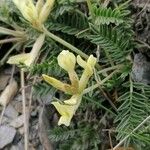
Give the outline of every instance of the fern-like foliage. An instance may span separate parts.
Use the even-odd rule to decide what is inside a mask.
[[[92,13],[93,17],[92,19],[94,20],[94,24],[97,25],[107,24],[108,26],[111,23],[118,25],[124,23],[125,23],[126,19],[125,18],[129,15],[130,11],[128,10],[127,9],[129,1],[128,3],[128,1],[124,3],[113,9],[112,7],[106,7],[102,5],[98,6],[99,5],[94,5],[92,8]]]
[[[77,11],[73,11],[71,12],[67,12],[61,15],[56,19],[55,20],[51,20],[51,21],[48,25],[50,30],[55,31],[62,31],[60,32],[64,33],[71,35],[74,35],[88,28],[88,21],[86,17],[85,18],[84,14],[76,12]]]
[[[91,29],[93,34],[87,37],[92,41],[90,42],[94,43],[104,49],[110,54],[111,58],[117,62],[123,62],[125,60],[125,56],[127,56],[130,52],[129,46],[130,42],[128,39],[124,40],[125,38],[124,34],[120,34],[120,33],[117,29],[110,26],[106,26],[102,25],[98,27],[94,27],[94,25],[91,25]]]
[[[57,76],[55,77],[59,76],[60,78],[60,74],[62,76],[63,74],[62,69],[58,66],[57,61],[54,57],[53,60],[49,61],[51,60],[47,60],[40,64],[38,64],[34,65],[31,69],[30,67],[30,71],[31,75],[37,75],[41,76],[43,74],[47,74],[53,76]]]
[[[83,124],[80,124],[77,129],[74,129],[74,127],[67,128],[65,127],[59,127],[55,128],[49,132],[49,137],[51,141],[58,142],[56,148],[56,149],[60,150],[64,150],[69,149],[74,150],[78,149],[79,150],[88,150],[89,148],[91,149],[98,150],[98,145],[100,142],[99,135],[96,131],[90,124],[85,127],[83,127]]]
[[[118,25],[124,22],[124,19],[122,13],[117,9],[113,9],[109,7],[110,8],[99,6],[101,7],[94,6],[93,9],[94,19],[94,23],[97,25],[105,24],[109,25],[111,23],[116,23],[114,24]]]
[[[48,85],[50,84],[48,84],[44,82],[45,83],[37,83],[34,85],[33,86],[33,91],[34,95],[33,93],[34,97],[38,98],[42,98],[43,99],[47,98],[48,95],[50,102],[52,99],[52,98],[54,95],[56,91],[55,89],[50,86]]]
[[[147,86],[140,84],[135,83],[134,85],[131,80],[130,84],[127,83],[126,86],[127,88],[129,85],[130,90],[130,91],[125,93],[121,96],[119,97],[118,101],[122,103],[118,110],[119,113],[115,121],[119,123],[116,129],[118,133],[117,138],[117,140],[121,140],[124,138],[134,130],[144,119],[150,115],[150,111],[149,94],[144,94],[150,92],[150,86]],[[142,142],[143,142],[145,146],[146,142],[148,144],[150,141],[149,135],[146,130],[148,130],[149,123],[148,122],[145,124],[139,129],[134,133],[130,135],[128,139],[124,142],[127,147],[130,143],[131,144],[134,146],[136,146],[136,149],[140,149],[143,147]]]

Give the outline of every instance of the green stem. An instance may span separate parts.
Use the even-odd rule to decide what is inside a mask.
[[[106,52],[108,51],[104,49],[104,51],[106,55],[106,56],[108,59],[112,67],[113,65],[114,67],[114,63],[109,53],[110,52]]]
[[[118,65],[106,68],[97,72],[97,74],[102,74],[115,69],[120,69],[125,65],[120,64],[122,65]]]
[[[20,31],[11,30],[6,28],[0,27],[0,33],[3,34],[8,35],[12,35],[16,37],[20,37],[24,36],[25,33]]]
[[[3,44],[13,42],[20,41],[22,39],[20,38],[8,38],[10,39],[6,39],[0,40],[0,44]]]
[[[50,32],[44,27],[43,26],[44,33],[52,39],[58,42],[71,50],[84,58],[87,59],[89,56],[84,53],[80,50],[69,43],[57,36]]]
[[[142,126],[144,125],[142,124],[145,124],[149,119],[150,121],[150,115],[146,118],[135,128],[123,139],[113,148],[113,150],[117,150],[118,147],[123,144],[124,141],[126,140],[136,131]]]
[[[85,96],[82,97],[84,98],[93,103],[94,103],[103,109],[112,114],[116,116],[116,114],[112,111],[103,106],[102,104],[94,100],[92,100],[92,99]]]
[[[68,50],[71,50],[82,57],[86,59],[88,59],[89,56],[74,46],[64,40],[50,32],[43,26],[43,31],[45,34],[46,35],[50,37],[52,39],[63,45],[68,48],[70,49]],[[96,64],[96,68],[99,69],[102,67],[97,63]]]
[[[119,71],[116,70],[113,72],[104,79],[99,83],[96,84],[92,86],[85,89],[83,93],[84,94],[88,93],[93,90],[99,87],[99,86],[103,84],[108,80],[117,72]]]

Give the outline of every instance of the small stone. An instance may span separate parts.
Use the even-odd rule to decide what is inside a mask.
[[[21,128],[19,127],[23,126],[24,122],[24,115],[21,115],[13,120],[12,121],[10,124],[10,126],[14,127],[15,128]]]
[[[12,150],[19,150],[19,147],[18,146],[14,146],[14,145],[9,149]]]
[[[36,108],[35,110],[31,112],[31,116],[34,117],[36,117],[38,113],[38,110]]]
[[[21,101],[17,101],[14,105],[14,107],[18,113],[22,113],[23,109],[22,106],[22,102]]]
[[[142,83],[146,84],[150,84],[150,75],[149,77],[150,71],[150,63],[147,59],[146,56],[141,53],[137,53],[139,54],[135,54],[134,59],[132,70],[131,76],[133,80],[133,81]]]
[[[20,142],[16,145],[12,145],[10,149],[11,150],[24,150],[24,147],[22,142]]]
[[[0,127],[0,149],[4,148],[4,147],[12,142],[16,134],[16,130],[12,127],[7,126],[3,125],[1,126]]]
[[[4,115],[11,119],[15,119],[18,115],[18,113],[10,103],[6,108]]]

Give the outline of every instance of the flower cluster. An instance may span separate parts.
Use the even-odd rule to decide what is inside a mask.
[[[51,85],[56,88],[68,94],[72,95],[70,99],[66,100],[65,100],[61,103],[57,101],[52,102],[52,103],[60,114],[61,116],[59,120],[58,125],[65,124],[63,125],[69,126],[72,118],[79,106],[81,102],[82,98],[83,92],[86,87],[90,77],[92,76],[94,67],[96,63],[96,58],[91,55],[89,57],[87,61],[84,61],[79,55],[76,57],[75,58],[74,54],[66,50],[64,50],[57,56],[59,66],[63,68],[64,70],[68,72],[69,77],[71,84],[64,83],[52,77],[45,75],[43,75],[44,80]],[[83,69],[84,67],[84,70],[82,74],[80,80],[78,77],[77,72],[76,74],[75,69],[76,61]]]
[[[35,6],[33,0],[13,0],[14,3],[20,11],[25,19],[29,21],[33,26],[34,27],[40,30],[41,30],[42,25],[46,20],[48,16],[51,11],[54,4],[55,0],[46,0],[46,2],[43,1],[45,0],[38,0]]]

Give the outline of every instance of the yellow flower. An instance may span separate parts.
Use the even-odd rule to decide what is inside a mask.
[[[35,28],[41,29],[42,25],[46,20],[54,4],[54,1],[56,0],[46,0],[46,1],[44,4],[44,0],[38,0],[35,6],[33,0],[13,0],[14,3],[20,11],[25,19],[29,21]]]
[[[67,50],[63,50],[58,56],[57,58],[59,66],[61,67],[68,72],[70,72],[74,70],[76,62],[76,58],[75,55]]]
[[[77,62],[83,69],[84,67],[84,70],[79,82],[79,92],[83,92],[83,91],[86,87],[90,77],[92,76],[94,67],[96,63],[96,58],[92,56],[94,55],[90,55],[87,61],[88,62],[84,61],[78,54],[77,58]]]
[[[33,47],[30,53],[20,54],[10,57],[8,61],[7,62],[7,63],[12,64],[17,64],[17,65],[21,63],[25,64],[26,66],[30,66],[33,62],[34,64],[34,62],[37,57],[42,46],[44,42],[45,36],[44,34],[41,34],[37,39],[33,46]]]
[[[52,102],[52,103],[60,114],[61,116],[59,120],[58,125],[65,124],[63,125],[69,126],[72,118],[79,106],[81,102],[84,89],[85,89],[90,77],[92,76],[94,67],[96,63],[96,58],[91,55],[90,56],[87,61],[87,62],[83,60],[80,56],[77,56],[77,61],[80,66],[85,69],[84,70],[83,73],[80,79],[80,81],[75,71],[76,58],[73,53],[71,53],[68,51],[62,51],[59,55],[57,59],[58,59],[58,63],[62,68],[68,72],[70,78],[71,84],[72,85],[62,83],[62,82],[58,80],[53,78],[46,75],[43,75],[44,80],[50,84],[54,87],[60,90],[70,94],[73,96],[68,100],[63,101],[63,103],[57,102]]]
[[[82,96],[80,95],[73,95],[69,100],[65,100],[64,103],[65,104],[62,104],[58,102],[52,102],[52,103],[55,107],[61,116],[59,120],[58,125],[65,124],[63,125],[69,126],[72,118],[80,104]]]
[[[75,69],[76,59],[75,55],[67,50],[63,50],[58,56],[57,58],[59,66],[64,69],[64,70],[68,72],[69,76],[72,86],[76,89],[78,88],[78,81],[79,83],[78,77],[74,69]]]

